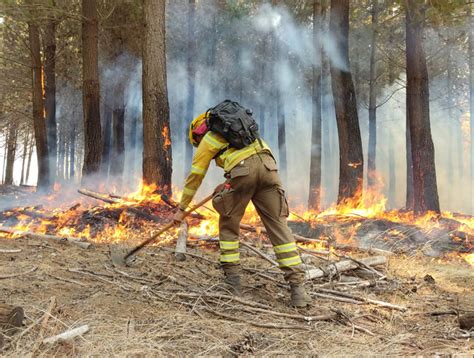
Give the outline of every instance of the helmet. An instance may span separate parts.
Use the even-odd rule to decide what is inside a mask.
[[[207,133],[208,129],[207,120],[208,116],[208,112],[206,112],[201,114],[197,117],[190,123],[189,130],[189,140],[191,144],[196,148],[199,144],[204,135]]]

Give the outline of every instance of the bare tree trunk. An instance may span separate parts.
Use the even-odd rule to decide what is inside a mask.
[[[331,0],[330,30],[336,39],[335,45],[338,52],[341,56],[341,59],[344,69],[339,66],[335,66],[331,62],[331,69],[332,85],[338,131],[340,158],[340,174],[339,183],[338,204],[342,204],[349,199],[353,199],[352,204],[357,205],[360,199],[359,195],[363,187],[363,174],[364,163],[361,138],[358,118],[356,97],[350,69],[348,53],[349,18],[349,0]]]
[[[188,11],[188,22],[187,20],[188,31],[187,36],[188,40],[187,59],[187,67],[188,85],[186,107],[186,112],[183,131],[183,136],[185,144],[185,157],[184,164],[185,176],[187,171],[190,170],[193,154],[193,148],[187,139],[187,132],[190,123],[193,119],[194,112],[195,92],[196,66],[195,60],[196,58],[196,49],[195,26],[195,15],[196,7],[195,0],[189,0]]]
[[[76,141],[76,129],[74,125],[73,126],[70,135],[70,150],[69,155],[70,159],[69,164],[69,177],[74,180],[75,174],[75,165]]]
[[[20,185],[24,185],[25,183],[25,178],[26,160],[28,155],[29,141],[29,133],[26,131],[25,130],[23,141],[22,161],[22,167],[21,174]]]
[[[84,127],[84,154],[83,175],[82,182],[86,180],[88,175],[96,173],[100,170],[101,158],[103,142],[101,129],[100,114],[100,98],[98,68],[98,23],[97,0],[82,0],[82,14],[83,18],[82,25],[82,42],[83,76],[83,105]]]
[[[167,87],[166,64],[165,19],[165,0],[143,0],[143,6],[145,25],[143,52],[143,139],[144,146],[143,155],[143,181],[148,184],[155,184],[166,193],[171,193],[172,158],[169,119],[170,118]]]
[[[56,75],[55,71],[56,57],[56,20],[53,18],[48,20],[45,28],[44,35],[45,60],[44,61],[45,87],[45,100],[46,122],[47,135],[49,152],[49,162],[51,179],[54,183],[56,173],[57,151],[57,135],[56,112]],[[55,0],[51,2],[55,7]]]
[[[5,138],[5,145],[3,149],[3,159],[1,176],[2,182],[3,184],[5,181],[5,175],[7,158],[8,148],[8,127],[7,129],[6,127],[4,136]]]
[[[469,68],[469,76],[470,120],[470,202],[471,202],[470,206],[471,214],[474,214],[474,15],[472,7],[474,6],[474,2],[470,2],[468,6],[469,24]]]
[[[14,164],[16,156],[17,142],[17,129],[18,125],[16,121],[12,121],[9,125],[9,131],[7,145],[6,168],[4,184],[7,185],[13,185]]]
[[[396,177],[396,169],[395,154],[394,137],[389,127],[387,131],[388,133],[388,137],[389,155],[388,159],[389,173],[389,193],[388,197],[389,207],[391,209],[395,208],[396,204],[396,190],[397,186]]]
[[[28,155],[27,166],[26,174],[25,183],[28,183],[29,182],[30,174],[30,170],[32,162],[32,156],[35,145],[34,140],[33,138],[31,141],[30,139],[30,143]]]
[[[124,94],[125,88],[123,84],[115,84],[114,97],[113,122],[113,126],[112,156],[110,166],[110,175],[115,177],[114,180],[118,181],[117,184],[121,185],[124,167],[125,153],[125,135],[124,131],[125,121],[125,103]]]
[[[422,45],[423,38],[424,8],[415,0],[408,0],[406,10],[406,51],[407,73],[407,107],[410,132],[413,172],[414,202],[414,211],[420,214],[429,211],[440,212],[436,175],[434,147],[431,134],[429,111],[429,81],[425,55]]]
[[[32,90],[33,120],[38,166],[38,178],[37,185],[39,189],[48,189],[50,185],[49,152],[48,147],[46,127],[42,82],[42,67],[40,49],[40,42],[38,26],[32,19],[28,23],[30,52],[31,56],[32,70]],[[27,3],[32,5],[31,0]]]
[[[103,110],[104,121],[103,126],[103,144],[102,151],[101,170],[102,178],[107,179],[109,174],[110,162],[111,150],[112,144],[112,126],[113,110],[112,97],[109,89],[107,89],[104,97]]]
[[[412,150],[410,128],[408,110],[407,106],[406,115],[406,161],[407,165],[406,188],[407,186],[406,195],[406,207],[405,205],[406,210],[414,210],[414,194],[413,169]]]
[[[369,189],[375,185],[376,166],[377,132],[376,111],[377,106],[376,99],[377,94],[376,83],[377,78],[376,65],[376,45],[378,16],[377,1],[379,0],[372,0],[372,23],[370,65],[369,101],[369,133],[368,156],[368,166],[367,175],[368,185]]]
[[[137,158],[137,150],[136,146],[137,142],[137,133],[138,119],[138,115],[134,114],[131,120],[130,139],[129,144],[130,152],[130,156],[131,172],[129,176],[129,183],[130,185],[135,174],[136,165],[135,165]]]
[[[321,40],[322,34],[322,5],[320,0],[313,0],[313,32],[314,58],[312,84],[312,125],[311,148],[310,177],[308,205],[308,209],[319,211],[321,206],[321,178],[322,142],[322,91],[321,87],[322,65],[322,44]]]

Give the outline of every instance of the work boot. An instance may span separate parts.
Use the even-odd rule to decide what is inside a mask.
[[[311,301],[311,299],[307,293],[303,285],[303,284],[290,283],[291,299],[291,306],[296,307],[305,307],[309,305]]]
[[[240,275],[234,274],[226,274],[224,281],[224,282],[226,286],[225,288],[229,290],[233,294],[237,296],[241,295],[241,282]]]

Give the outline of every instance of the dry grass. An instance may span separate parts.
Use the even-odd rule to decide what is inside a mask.
[[[169,251],[150,247],[142,252],[134,267],[122,269],[120,273],[111,266],[106,245],[85,251],[72,246],[34,240],[0,240],[0,248],[21,248],[21,253],[0,254],[0,276],[25,271],[34,266],[39,267],[34,273],[0,281],[0,301],[23,306],[27,317],[24,328],[10,340],[1,355],[7,357],[32,356],[179,356],[212,355],[305,356],[309,355],[330,356],[358,356],[454,354],[470,356],[474,353],[473,339],[461,338],[456,315],[428,316],[426,312],[457,310],[474,310],[474,277],[472,269],[459,263],[438,263],[422,257],[407,258],[399,257],[391,258],[386,272],[389,277],[387,283],[368,288],[352,289],[350,293],[406,306],[408,310],[404,312],[363,304],[357,305],[316,298],[311,309],[297,310],[287,307],[288,293],[274,281],[246,272],[244,300],[269,306],[274,311],[295,315],[314,316],[339,311],[338,319],[306,323],[301,320],[253,311],[246,306],[225,297],[225,293],[217,287],[221,274],[215,262],[216,254],[211,250],[194,252],[206,258],[188,257],[187,262],[177,263]],[[92,328],[88,333],[71,341],[52,345],[41,344],[42,339],[86,323]],[[269,267],[267,263],[256,257],[244,255],[245,266],[261,269]],[[42,323],[52,295],[58,299],[41,337]],[[254,325],[269,324],[294,327],[290,329],[260,328]],[[435,279],[435,285],[423,279],[427,273]],[[310,289],[326,281],[316,281],[307,285]],[[268,269],[267,274],[277,279],[282,277]],[[374,335],[354,329],[354,325],[364,328]],[[182,297],[181,293],[196,293],[196,297]],[[216,293],[224,294],[221,298],[207,296]],[[228,316],[215,316],[209,310]]]

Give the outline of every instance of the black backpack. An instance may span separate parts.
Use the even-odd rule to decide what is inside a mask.
[[[208,125],[210,130],[221,135],[225,140],[229,142],[230,146],[239,149],[241,149],[251,144],[258,139],[260,143],[260,138],[258,125],[252,116],[252,111],[243,107],[238,103],[230,100],[226,100],[213,107],[208,110]]]

